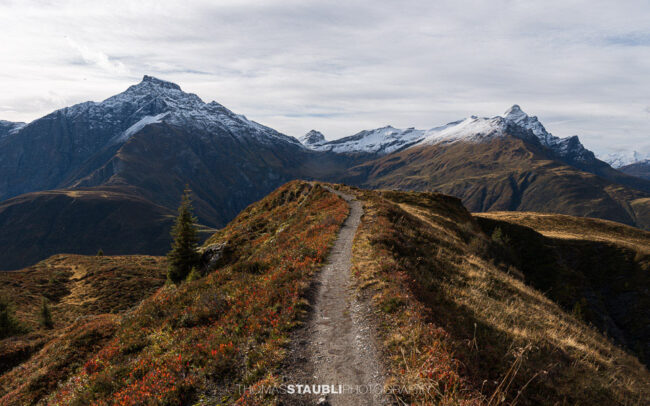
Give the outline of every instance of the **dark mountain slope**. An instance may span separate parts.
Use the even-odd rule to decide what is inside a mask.
[[[170,240],[169,232],[175,212],[155,204],[141,197],[132,189],[129,194],[118,188],[84,190],[35,192],[19,196],[0,203],[0,248],[0,269],[6,270],[19,268],[36,262],[53,254],[66,253],[95,254],[100,248],[108,254],[141,254],[145,253],[164,254],[168,248]]]
[[[13,122],[2,120],[0,120],[0,138],[2,138],[11,134],[14,132],[18,131],[19,129],[25,125],[25,123],[19,122]]]

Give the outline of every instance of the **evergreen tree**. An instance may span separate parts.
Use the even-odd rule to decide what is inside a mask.
[[[104,253],[102,249],[100,248],[97,253],[96,255],[99,256],[104,256]]]
[[[197,220],[193,215],[193,209],[191,204],[190,195],[191,191],[186,187],[179,208],[177,217],[171,233],[173,238],[172,249],[167,255],[169,262],[168,279],[174,283],[178,283],[184,280],[188,275],[193,267],[198,266],[200,256],[197,250],[199,238],[195,224]]]
[[[47,299],[43,298],[41,305],[39,317],[41,325],[47,329],[52,329],[54,325],[51,312],[48,303]]]

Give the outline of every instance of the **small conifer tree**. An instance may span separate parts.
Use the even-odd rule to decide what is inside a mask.
[[[96,255],[102,257],[100,256],[104,256],[104,253],[102,249],[100,248],[97,253]]]
[[[197,229],[195,225],[197,220],[193,215],[193,210],[190,197],[191,191],[186,187],[179,209],[177,218],[171,232],[173,239],[172,248],[167,256],[169,261],[168,278],[171,282],[178,283],[186,279],[192,268],[198,265],[200,258],[197,248],[199,239]]]
[[[40,322],[43,327],[47,329],[52,329],[54,325],[51,312],[48,303],[47,299],[43,298],[41,305],[39,316]]]

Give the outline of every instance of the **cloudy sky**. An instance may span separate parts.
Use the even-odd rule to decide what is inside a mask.
[[[490,116],[500,114],[515,102],[531,115],[536,115],[557,136],[579,135],[586,146],[600,153],[633,150],[650,152],[650,6],[647,1],[576,1],[570,0],[412,1],[354,0],[338,1],[278,0],[160,1],[0,1],[0,120],[30,121],[56,109],[87,100],[99,101],[124,90],[147,74],[178,83],[184,89],[296,137],[315,127],[331,139],[390,124],[397,127],[428,128],[471,115]]]

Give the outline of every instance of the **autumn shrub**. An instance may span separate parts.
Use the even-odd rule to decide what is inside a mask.
[[[236,272],[240,272],[254,274],[260,274],[268,270],[269,266],[268,264],[263,262],[257,261],[241,261],[234,264],[232,269]]]

